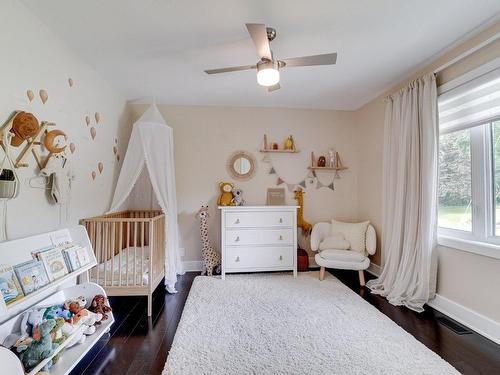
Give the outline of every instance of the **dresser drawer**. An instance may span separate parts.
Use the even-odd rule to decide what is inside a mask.
[[[225,257],[225,266],[228,270],[235,269],[262,268],[292,268],[294,264],[294,250],[292,246],[284,247],[227,247]]]
[[[227,212],[225,218],[225,224],[227,228],[250,227],[292,227],[294,222],[294,212],[266,211],[259,211],[257,212]]]
[[[293,245],[293,236],[294,234],[292,229],[282,228],[284,229],[228,229],[225,236],[226,246],[263,245]]]

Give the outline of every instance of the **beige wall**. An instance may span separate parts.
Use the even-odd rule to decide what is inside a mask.
[[[13,111],[20,110],[31,112],[41,121],[53,122],[69,136],[69,140],[77,146],[74,154],[67,152],[75,179],[72,184],[71,204],[61,209],[49,200],[45,189],[40,188],[39,170],[31,153],[26,160],[30,167],[19,168],[20,192],[18,197],[8,202],[7,219],[9,239],[76,225],[81,218],[101,214],[108,208],[119,167],[113,152],[118,129],[128,122],[125,99],[112,88],[87,65],[83,63],[36,17],[18,0],[5,0],[0,3],[0,42],[3,52],[0,61],[1,80],[0,89],[0,124],[7,120]],[[93,141],[84,118],[88,115],[92,120],[91,126],[96,127],[97,135]],[[37,94],[41,88],[48,92],[48,100],[44,105]],[[28,101],[26,91],[31,89],[35,94],[34,101]],[[94,112],[100,112],[101,122],[95,125]],[[122,137],[118,137],[118,150],[123,154]],[[102,174],[97,171],[99,161],[104,167]],[[90,177],[93,170],[98,173],[95,181]],[[71,76],[74,82],[74,87],[69,87],[68,80]],[[17,157],[21,150],[17,148],[12,153]],[[39,151],[46,156],[46,151]]]
[[[398,89],[412,79],[426,72],[430,72],[494,35],[500,31],[500,21],[478,35],[447,53],[414,75],[405,82],[400,83],[383,95],[372,101],[356,112],[355,116],[358,138],[360,142],[358,200],[360,216],[369,218],[375,225],[380,232],[381,221],[382,171],[383,142],[382,138],[384,123],[384,105],[383,98],[388,94]],[[438,294],[481,314],[500,322],[500,306],[497,299],[490,297],[500,295],[500,261],[493,259],[453,249],[439,247]],[[442,84],[495,58],[500,57],[500,40],[482,49],[465,59],[447,68],[438,75],[438,82]],[[376,257],[375,262],[380,265],[380,258]]]
[[[258,164],[255,177],[248,182],[236,182],[237,186],[241,187],[246,204],[265,204],[267,188],[276,187],[277,175],[269,175],[269,165],[262,162],[263,154],[259,152],[265,132],[270,140],[282,142],[288,135],[293,134],[299,154],[270,154],[277,172],[288,183],[299,183],[307,174],[307,167],[310,162],[310,152],[314,150],[317,155],[333,147],[339,152],[348,170],[342,172],[340,180],[335,180],[335,192],[325,188],[317,189],[306,180],[307,186],[305,196],[305,219],[311,223],[333,219],[357,220],[357,178],[358,172],[357,150],[352,146],[356,137],[355,128],[352,123],[352,113],[320,110],[217,107],[191,106],[159,106],[162,114],[174,132],[176,180],[181,240],[186,252],[184,261],[199,260],[201,248],[198,223],[194,215],[202,205],[208,204],[210,208],[210,238],[219,247],[219,227],[216,206],[219,181],[232,181],[226,170],[227,159],[235,150],[246,150],[254,155]],[[131,104],[134,120],[144,112],[146,106]],[[332,182],[333,173],[318,172],[318,176],[323,183]],[[294,204],[292,193],[286,192],[287,204]],[[308,240],[301,237],[299,243],[309,249]]]

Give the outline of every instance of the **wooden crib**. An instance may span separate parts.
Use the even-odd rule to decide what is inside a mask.
[[[79,222],[86,228],[93,247],[98,264],[90,270],[89,276],[91,281],[101,285],[105,290],[108,296],[119,296],[144,295],[148,297],[147,304],[148,317],[152,312],[152,294],[164,276],[165,250],[165,216],[160,210],[131,210],[90,218],[83,219]]]

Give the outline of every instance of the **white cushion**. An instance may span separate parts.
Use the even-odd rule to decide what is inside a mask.
[[[346,240],[342,234],[336,234],[338,235],[333,235],[325,238],[320,242],[319,246],[319,250],[334,249],[346,250],[350,248],[350,243]]]
[[[356,251],[344,250],[335,250],[329,249],[331,250],[324,250],[319,253],[320,257],[327,260],[331,260],[345,262],[362,262],[367,258],[362,254]]]
[[[345,239],[349,241],[350,245],[350,249],[358,252],[364,255],[366,248],[366,233],[369,221],[358,223],[348,223],[332,220],[332,234],[340,233],[344,235]]]

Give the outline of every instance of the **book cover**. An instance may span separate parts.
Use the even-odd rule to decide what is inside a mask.
[[[0,265],[0,291],[7,306],[17,300],[21,299],[24,295],[21,287],[19,283],[12,267],[7,265]]]
[[[81,266],[80,260],[79,260],[77,252],[81,247],[79,246],[72,246],[72,247],[65,249],[64,252],[66,255],[68,259],[71,266],[72,271],[74,271],[80,268]]]
[[[27,295],[48,284],[49,280],[43,264],[37,260],[31,260],[14,266],[14,271],[25,295]]]
[[[60,248],[56,248],[48,250],[39,253],[38,257],[45,267],[49,280],[53,281],[62,277],[69,273]]]
[[[84,266],[90,263],[91,261],[86,247],[81,247],[76,250],[78,258],[79,261],[81,266]]]
[[[63,250],[62,253],[65,263],[67,268],[70,273],[74,271],[73,267],[72,266],[69,258],[67,252]]]

